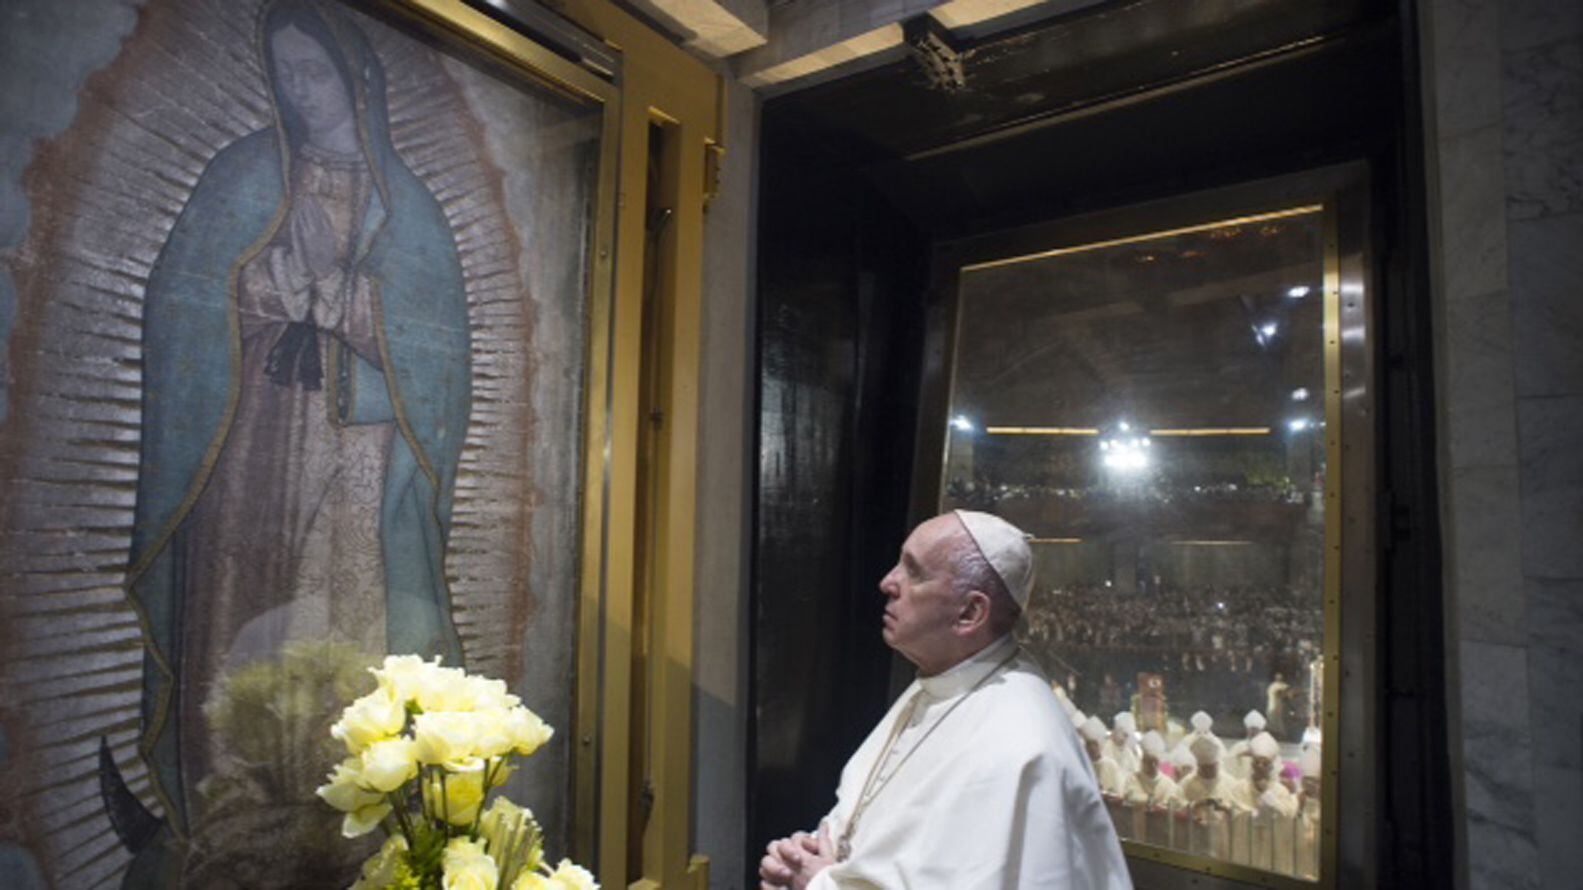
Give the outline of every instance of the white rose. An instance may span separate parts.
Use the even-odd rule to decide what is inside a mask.
[[[485,708],[471,712],[475,734],[474,741],[474,753],[483,758],[495,758],[505,755],[514,748],[515,741],[509,721],[512,712],[504,708]]]
[[[551,884],[548,878],[538,872],[525,870],[521,872],[512,885],[510,890],[559,890],[556,886]]]
[[[347,707],[340,718],[331,728],[331,735],[344,743],[351,754],[359,754],[374,742],[386,739],[402,731],[405,725],[406,713],[403,704],[386,689],[381,688],[356,700]]]
[[[549,879],[554,883],[568,890],[598,890],[600,886],[589,871],[567,859],[562,859]]]
[[[361,762],[359,758],[349,758],[336,766],[327,777],[329,781],[316,789],[316,794],[332,807],[343,812],[351,812],[370,805],[384,798],[382,794],[365,789],[361,783]]]
[[[465,712],[427,711],[416,716],[413,722],[413,737],[418,761],[425,764],[442,764],[458,763],[475,756],[478,725],[473,714]]]
[[[373,831],[393,811],[390,803],[382,800],[380,803],[348,813],[343,817],[342,830],[343,837],[351,839],[363,836]]]
[[[460,669],[427,665],[426,669],[413,677],[413,691],[417,705],[424,711],[471,711],[472,693],[466,674]]]
[[[418,766],[416,760],[415,743],[405,738],[398,738],[375,742],[363,751],[361,760],[362,785],[380,792],[394,791],[417,774]]]
[[[505,710],[520,704],[520,699],[508,692],[506,683],[501,680],[474,676],[469,678],[469,692],[473,709],[496,709]]]
[[[509,710],[504,720],[506,730],[511,739],[513,750],[524,756],[530,756],[553,736],[553,729],[531,710],[519,706]]]
[[[437,655],[432,664],[423,661],[418,655],[390,655],[385,658],[382,667],[370,669],[382,688],[402,703],[414,699],[418,679],[430,669],[439,667],[440,659]]]
[[[443,870],[442,885],[443,890],[495,890],[499,878],[497,865],[478,843],[464,838],[455,838],[448,843],[442,855],[442,866]]]
[[[477,819],[487,791],[485,787],[485,762],[474,757],[469,761],[448,765],[441,770],[425,773],[423,784],[424,809],[438,819],[460,827],[470,825]]]
[[[342,832],[344,836],[350,838],[357,837],[372,831],[391,810],[391,805],[384,795],[363,787],[363,779],[360,769],[361,762],[359,758],[348,758],[336,767],[329,776],[330,781],[316,789],[316,794],[331,806],[345,813]]]

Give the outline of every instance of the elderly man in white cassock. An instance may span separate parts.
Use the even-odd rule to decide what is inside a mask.
[[[1253,739],[1265,729],[1266,719],[1256,710],[1250,710],[1245,716],[1243,720],[1247,736],[1230,746],[1226,758],[1225,767],[1227,774],[1237,779],[1247,778],[1249,772],[1251,755],[1249,747]]]
[[[1130,877],[1090,762],[1071,723],[1036,663],[1021,652],[1011,633],[1032,588],[1032,561],[1025,535],[1003,520],[985,513],[957,511],[927,520],[908,536],[897,564],[879,584],[886,601],[882,637],[918,668],[918,675],[843,768],[835,805],[813,834],[800,832],[772,843],[760,864],[761,888],[922,890],[968,888],[1131,888]]]
[[[1164,740],[1157,731],[1151,730],[1143,736],[1140,764],[1137,770],[1127,776],[1123,789],[1123,798],[1131,805],[1160,809],[1181,807],[1184,803],[1178,786],[1171,778],[1160,771],[1159,766],[1166,753]]]
[[[1236,805],[1249,812],[1265,811],[1288,817],[1295,816],[1298,810],[1298,802],[1295,796],[1278,781],[1275,774],[1275,764],[1279,756],[1279,745],[1268,732],[1255,736],[1250,745],[1251,763],[1248,777],[1233,784],[1232,799]]]
[[[1279,745],[1269,733],[1261,732],[1252,739],[1249,746],[1251,760],[1248,777],[1233,783],[1231,796],[1232,802],[1244,816],[1237,822],[1241,827],[1248,818],[1245,829],[1234,834],[1233,858],[1255,866],[1289,872],[1292,868],[1293,842],[1292,818],[1298,814],[1298,799],[1278,779],[1276,765],[1279,761]]]
[[[1181,784],[1181,792],[1187,803],[1200,807],[1214,806],[1226,810],[1230,809],[1233,781],[1222,775],[1220,771],[1222,749],[1215,738],[1202,735],[1191,743],[1190,752],[1196,763],[1195,773]]]
[[[1104,743],[1108,733],[1099,717],[1090,716],[1078,728],[1079,735],[1083,738],[1085,750],[1092,764],[1102,795],[1120,797],[1124,786],[1126,774],[1117,762],[1105,753]]]
[[[1321,790],[1322,752],[1317,745],[1304,749],[1299,756],[1299,764],[1302,775],[1300,790],[1297,796],[1299,807],[1296,859],[1296,870],[1301,877],[1317,878],[1320,848],[1321,818],[1322,813]]]
[[[1216,749],[1217,760],[1225,753],[1224,743],[1213,733],[1213,718],[1206,712],[1201,710],[1194,713],[1190,719],[1192,730],[1184,735],[1177,744],[1174,752],[1179,755],[1192,755],[1197,762],[1193,746],[1199,739],[1206,739],[1213,743]]]
[[[1130,711],[1122,711],[1115,715],[1110,733],[1104,744],[1104,755],[1114,761],[1124,774],[1131,774],[1138,769],[1140,761],[1140,753],[1136,736],[1137,727],[1135,718]]]

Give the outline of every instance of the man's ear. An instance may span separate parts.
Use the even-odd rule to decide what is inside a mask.
[[[988,594],[978,590],[972,590],[964,598],[955,627],[959,633],[970,633],[987,624],[990,618],[990,608],[991,602]]]

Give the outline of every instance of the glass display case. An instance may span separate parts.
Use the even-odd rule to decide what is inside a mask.
[[[1335,192],[1286,188],[1254,201],[1241,194],[1116,215],[1097,221],[962,246],[945,256],[956,297],[944,347],[937,506],[994,511],[1032,535],[1036,586],[1018,634],[1044,665],[1086,745],[1127,853],[1263,886],[1334,885],[1336,744],[1342,640],[1344,387],[1355,402],[1368,397],[1361,255],[1344,256],[1338,232],[1361,227]],[[1349,572],[1358,577],[1369,555],[1355,548]],[[1359,493],[1369,486],[1366,470],[1348,479]],[[1373,595],[1361,581],[1349,589],[1354,600]]]

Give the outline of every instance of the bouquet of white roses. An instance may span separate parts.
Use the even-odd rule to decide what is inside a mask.
[[[372,669],[379,688],[349,705],[330,732],[349,752],[316,793],[344,814],[342,834],[353,839],[382,827],[388,839],[366,863],[353,890],[496,890],[598,890],[591,873],[565,859],[553,870],[545,863],[542,832],[529,811],[500,796],[485,808],[488,792],[505,784],[512,771],[512,758],[531,755],[551,738],[553,730],[505,689],[505,682],[476,676],[413,656],[387,656],[382,667]]]

